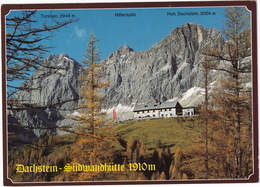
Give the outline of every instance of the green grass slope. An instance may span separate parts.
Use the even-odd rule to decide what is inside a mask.
[[[174,153],[178,147],[183,148],[187,147],[191,139],[196,139],[196,137],[201,130],[202,129],[201,125],[197,121],[197,117],[188,117],[186,118],[181,117],[177,118],[173,118],[155,119],[143,121],[135,122],[130,122],[122,124],[119,124],[113,127],[113,130],[125,140],[127,141],[131,138],[137,138],[143,142],[149,150],[156,148],[170,147],[172,153]]]

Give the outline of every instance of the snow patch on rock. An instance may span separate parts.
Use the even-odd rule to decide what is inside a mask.
[[[199,87],[193,87],[189,89],[183,94],[182,95],[181,99],[179,100],[180,104],[184,107],[188,107],[195,106],[201,103],[202,103],[204,96],[205,92],[203,88]]]
[[[108,114],[113,112],[114,110],[118,113],[127,112],[133,111],[134,107],[133,105],[133,107],[129,106],[121,105],[123,104],[118,104],[117,106],[107,109],[103,109],[102,112],[106,112]]]

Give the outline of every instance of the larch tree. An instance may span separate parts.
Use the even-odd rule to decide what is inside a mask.
[[[210,79],[210,72],[211,62],[210,58],[205,57],[204,61],[202,65],[204,70],[204,83],[205,95],[203,107],[201,112],[205,115],[203,116],[202,114],[202,121],[203,121],[205,125],[204,130],[204,136],[205,148],[204,146],[205,153],[204,157],[205,173],[205,179],[208,179],[209,177],[209,126],[208,128],[210,112],[209,107],[209,88],[210,90],[209,84],[211,80]]]
[[[86,66],[85,74],[80,77],[80,79],[82,82],[82,86],[80,92],[80,98],[83,100],[79,107],[80,109],[77,115],[72,117],[71,118],[77,121],[77,122],[72,131],[78,135],[75,144],[72,148],[72,163],[93,164],[108,163],[112,163],[112,158],[111,154],[112,150],[111,147],[114,141],[115,136],[111,135],[111,130],[105,127],[112,125],[110,121],[107,122],[105,118],[106,114],[101,111],[101,104],[104,98],[101,94],[101,88],[109,85],[109,82],[104,82],[101,78],[105,76],[102,70],[102,64],[97,62],[100,60],[98,48],[96,44],[99,40],[95,38],[94,34],[90,34],[90,38],[88,42],[88,46],[85,54],[83,54],[85,58],[83,62]],[[102,175],[100,172],[81,172],[74,176],[72,175],[73,179],[82,180],[95,180]]]
[[[251,87],[246,85],[251,81],[251,64],[248,59],[251,54],[251,37],[249,27],[250,20],[248,11],[243,7],[230,7],[225,9],[226,23],[225,27],[223,31],[226,41],[222,49],[213,48],[203,51],[205,55],[215,60],[216,64],[210,68],[223,72],[226,76],[222,79],[212,93],[212,104],[214,107],[213,111],[216,119],[211,124],[214,135],[210,138],[213,140],[212,143],[216,148],[215,152],[216,159],[221,159],[223,165],[222,169],[224,173],[222,177],[231,178],[244,178],[249,176],[252,157],[252,151],[250,147],[245,145],[251,145],[252,141],[252,131],[251,94]]]
[[[210,123],[213,117],[211,109],[213,108],[209,101],[210,99],[210,83],[212,82],[211,73],[211,68],[215,61],[214,59],[208,56],[204,56],[200,67],[203,74],[203,86],[205,94],[204,95],[204,101],[198,109],[199,114],[197,124],[201,127],[200,130],[194,130],[193,134],[197,137],[189,140],[189,148],[182,153],[186,158],[186,160],[179,161],[181,160],[177,157],[180,152],[176,152],[176,162],[183,166],[181,169],[186,170],[190,170],[194,175],[195,179],[208,179],[212,178],[210,171],[210,161],[212,162],[211,156],[210,143]],[[208,50],[208,47],[206,47],[201,51],[203,52]],[[171,171],[176,171],[176,168],[173,170]],[[175,173],[174,176],[178,176]]]
[[[232,70],[229,82],[224,83],[229,89],[228,101],[234,110],[233,122],[234,126],[234,146],[235,150],[234,167],[234,177],[238,178],[243,177],[242,171],[243,169],[243,162],[242,158],[243,154],[242,141],[242,130],[246,119],[242,119],[245,114],[250,114],[246,115],[250,120],[251,112],[245,110],[250,109],[251,101],[250,97],[251,91],[243,86],[244,82],[244,78],[243,74],[251,72],[251,66],[243,66],[242,61],[243,59],[251,54],[249,50],[251,47],[251,40],[250,33],[245,30],[248,26],[249,22],[249,15],[247,12],[246,8],[229,8],[225,10],[227,19],[226,24],[226,28],[224,31],[225,36],[230,40],[227,44],[227,48],[226,49],[229,55],[228,59],[232,66]],[[233,82],[235,84],[229,84]]]
[[[209,177],[209,127],[211,112],[210,114],[209,103],[209,98],[210,82],[212,81],[210,75],[210,69],[213,63],[211,58],[205,55],[203,63],[202,61],[202,67],[204,78],[204,88],[205,92],[204,101],[199,111],[201,123],[205,124],[204,125],[203,130],[201,134],[202,140],[199,142],[203,145],[199,146],[194,146],[198,149],[200,149],[199,154],[197,151],[197,155],[200,155],[202,157],[202,161],[201,165],[205,167],[202,169],[204,176],[203,178],[208,179]],[[206,50],[208,49],[203,49]]]
[[[251,37],[249,27],[249,14],[245,7],[230,7],[225,9],[226,23],[223,33],[225,37],[225,41],[222,48],[213,46],[207,46],[202,50],[202,54],[205,55],[202,65],[204,74],[204,78],[205,98],[200,110],[200,122],[203,127],[198,139],[192,141],[190,147],[185,153],[188,159],[183,163],[185,167],[191,169],[196,178],[204,179],[229,178],[247,178],[252,172],[252,109],[251,88],[250,84],[251,80]],[[211,70],[218,71],[221,75],[212,89],[209,85],[212,82],[210,74]]]
[[[199,122],[203,124],[203,126],[201,134],[200,133],[201,138],[197,143],[196,145],[192,147],[192,151],[189,153],[193,152],[193,156],[196,155],[195,157],[201,157],[200,162],[196,161],[198,166],[197,167],[199,168],[202,167],[199,175],[196,175],[196,177],[207,179],[212,178],[212,176],[210,173],[210,168],[212,165],[212,163],[210,167],[211,154],[210,133],[212,133],[212,129],[210,123],[215,120],[214,119],[214,115],[212,111],[213,107],[211,101],[210,103],[211,97],[211,96],[210,92],[212,80],[211,71],[212,68],[216,62],[214,57],[208,56],[204,56],[203,63],[202,61],[201,67],[203,72],[204,80],[204,90],[205,94],[204,97],[204,101],[201,106],[199,110],[200,115],[199,118]],[[206,46],[207,47],[203,48],[202,53],[206,53],[210,49]],[[197,171],[198,173],[199,169],[197,169],[196,173]]]
[[[81,111],[80,109],[79,114],[75,119],[80,123],[85,125],[80,127],[82,127],[81,132],[86,132],[89,134],[96,135],[95,131],[96,129],[104,126],[105,113],[101,111],[101,104],[103,100],[104,102],[104,97],[100,94],[103,87],[108,86],[111,82],[103,82],[101,78],[105,76],[102,70],[102,64],[97,62],[100,62],[99,52],[96,44],[99,40],[95,38],[94,34],[90,34],[90,38],[88,43],[88,47],[85,54],[82,55],[86,58],[83,62],[86,66],[86,73],[79,78],[82,82],[82,86],[80,92],[80,96],[84,102],[80,105]]]

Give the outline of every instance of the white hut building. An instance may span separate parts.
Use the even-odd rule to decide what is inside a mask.
[[[133,111],[134,113],[134,117],[135,119],[150,118],[156,118],[173,117],[177,117],[178,115],[182,115],[182,106],[176,101],[172,102],[157,103],[143,104],[137,104],[134,109]]]
[[[175,102],[165,102],[161,104],[160,109],[161,110],[160,113],[160,117],[176,117],[182,115],[182,107],[178,101],[173,101]]]

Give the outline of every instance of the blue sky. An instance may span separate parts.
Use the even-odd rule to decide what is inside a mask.
[[[121,46],[127,45],[136,51],[147,50],[154,44],[158,42],[165,37],[175,28],[187,23],[197,23],[208,28],[216,28],[221,31],[224,25],[224,11],[223,7],[206,7],[204,8],[164,8],[130,9],[106,9],[62,10],[38,10],[36,18],[38,24],[46,23],[50,24],[53,23],[55,19],[59,21],[63,21],[68,18],[60,18],[60,14],[66,14],[74,18],[79,19],[79,21],[71,24],[53,33],[54,35],[50,40],[46,40],[45,44],[55,47],[48,53],[46,53],[46,57],[51,54],[57,54],[64,53],[81,63],[84,57],[81,55],[85,52],[90,33],[94,33],[99,40],[98,45],[101,55],[101,61],[107,57]],[[168,12],[174,12],[178,15],[178,12],[198,12],[199,15],[201,11],[207,11],[211,12],[211,15],[179,16],[167,16]],[[136,17],[116,17],[114,13],[135,13]],[[44,15],[51,15],[58,15],[57,19],[48,18]],[[19,12],[14,11],[9,14],[11,16]]]

